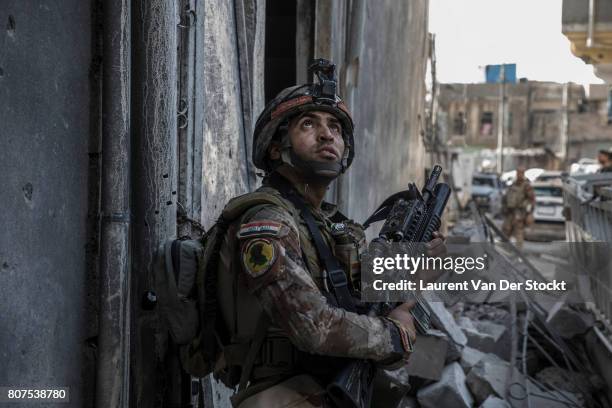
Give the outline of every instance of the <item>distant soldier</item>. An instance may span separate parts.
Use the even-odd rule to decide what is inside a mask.
[[[517,247],[522,248],[524,239],[524,231],[525,227],[528,223],[528,218],[532,215],[535,204],[535,196],[534,191],[529,181],[525,176],[525,170],[522,166],[517,169],[517,176],[516,180],[508,190],[503,199],[503,205],[504,221],[502,227],[504,234],[509,238],[514,235],[516,239]]]
[[[601,173],[612,172],[612,152],[609,150],[599,150],[597,159],[601,167],[598,172]]]

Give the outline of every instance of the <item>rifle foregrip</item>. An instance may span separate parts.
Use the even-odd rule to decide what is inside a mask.
[[[423,235],[423,242],[427,243],[427,242],[431,241],[434,232],[439,230],[439,229],[441,225],[441,218],[436,214],[432,214],[430,221]]]

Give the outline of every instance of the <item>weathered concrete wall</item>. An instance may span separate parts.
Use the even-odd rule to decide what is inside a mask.
[[[162,330],[158,312],[143,310],[141,301],[143,293],[155,284],[152,274],[155,254],[161,243],[176,236],[177,192],[178,188],[177,175],[177,35],[178,7],[175,3],[164,0],[140,0],[132,3],[133,26],[132,105],[133,154],[132,179],[132,232],[133,244],[131,294],[132,328],[130,335],[132,380],[130,394],[130,406],[149,407],[157,406],[164,392],[175,398],[176,393],[169,392],[178,376],[171,371],[172,363],[163,359],[167,341],[167,332]]]
[[[90,84],[88,75],[91,64],[91,2],[75,0],[55,1],[4,0],[0,7],[0,170],[2,177],[0,184],[0,365],[0,383],[4,386],[55,387],[70,387],[71,406],[86,406],[82,388],[86,376],[82,372],[82,351],[85,346],[85,331],[86,261],[85,256],[88,178],[88,148],[90,128]]]
[[[428,0],[399,2],[388,0],[375,2],[366,1],[366,11],[362,49],[359,65],[357,92],[354,105],[349,107],[353,114],[356,126],[355,139],[356,157],[352,166],[344,177],[348,185],[347,215],[361,222],[389,195],[401,189],[405,189],[410,181],[422,183],[427,160],[420,133],[424,126],[425,76],[427,49]]]
[[[202,216],[202,222],[207,228],[215,221],[226,202],[232,197],[254,189],[255,183],[254,172],[250,164],[252,131],[256,117],[263,108],[263,52],[263,38],[265,1],[261,0],[244,1],[242,8],[245,14],[244,19],[238,27],[244,27],[245,31],[237,30],[235,4],[243,0],[215,0],[206,2],[206,6],[203,39],[203,73],[202,82],[196,86],[203,86],[203,113]],[[239,50],[239,40],[244,42]]]

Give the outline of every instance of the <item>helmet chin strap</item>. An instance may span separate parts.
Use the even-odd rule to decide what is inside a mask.
[[[333,179],[339,176],[343,170],[342,163],[336,162],[306,161],[299,157],[292,148],[282,150],[281,157],[283,162],[299,170],[307,177],[320,177]]]
[[[334,179],[346,170],[346,149],[341,162],[306,161],[297,155],[291,145],[291,143],[287,134],[284,134],[281,149],[281,160],[282,162],[299,170],[308,178],[315,177]]]

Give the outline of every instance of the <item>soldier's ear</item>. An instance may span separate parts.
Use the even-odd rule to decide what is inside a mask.
[[[281,156],[281,147],[280,143],[276,141],[272,141],[268,150],[268,157],[273,161],[280,160]]]

